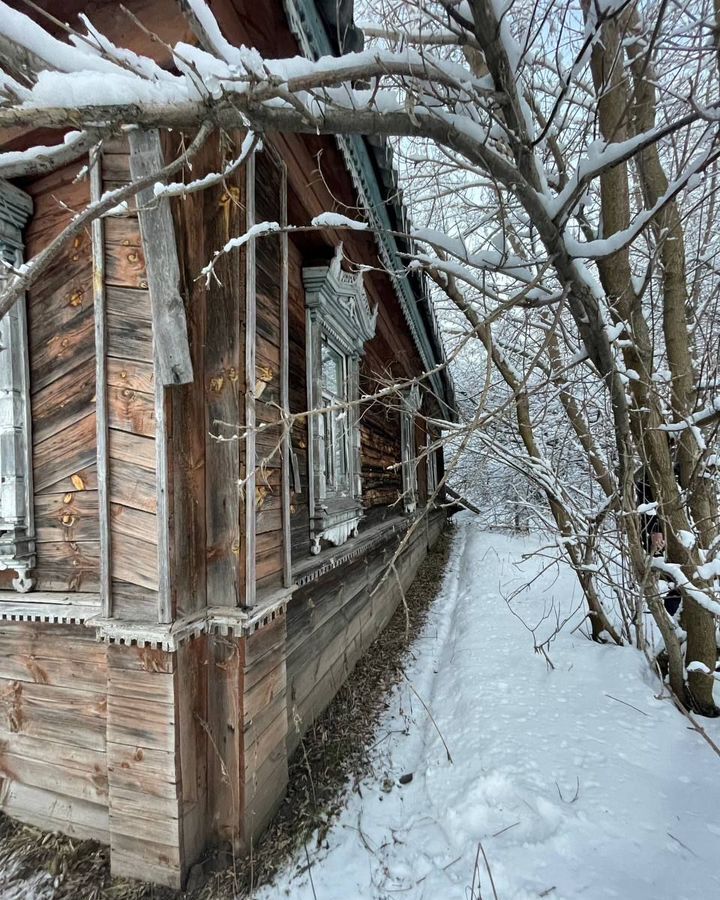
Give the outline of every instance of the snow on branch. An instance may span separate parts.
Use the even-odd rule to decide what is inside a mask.
[[[158,181],[154,186],[154,194],[155,198],[164,197],[176,197],[194,193],[207,189],[223,182],[245,163],[247,159],[259,145],[259,138],[252,130],[245,137],[241,146],[240,154],[235,159],[228,163],[222,172],[209,174],[201,178],[186,183],[182,182],[175,182],[165,185]]]
[[[667,432],[676,434],[695,427],[705,427],[717,421],[720,417],[720,395],[712,400],[705,408],[695,413],[684,421],[660,426],[660,429]]]
[[[658,557],[653,557],[651,567],[668,575],[681,591],[701,606],[715,615],[720,615],[720,604],[705,592],[692,583],[683,571],[681,566]]]
[[[211,260],[201,271],[200,275],[205,277],[206,284],[210,283],[211,278],[217,278],[214,270],[221,258],[228,253],[243,246],[253,239],[273,234],[290,232],[320,230],[328,228],[337,229],[348,228],[354,230],[367,230],[368,224],[358,221],[337,213],[325,212],[314,217],[309,226],[295,226],[289,225],[283,226],[275,221],[265,221],[257,223],[250,227],[247,232],[229,239],[223,247],[215,251]]]
[[[49,146],[39,145],[24,151],[11,151],[0,153],[0,178],[9,179],[22,176],[40,175],[72,162],[84,155],[100,140],[101,132],[91,130],[82,132],[72,130],[64,135],[63,143]]]

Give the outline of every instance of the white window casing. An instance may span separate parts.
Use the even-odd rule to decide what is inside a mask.
[[[26,305],[23,296],[0,321],[0,569],[10,569],[17,573],[13,581],[14,590],[25,593],[35,584],[28,574],[35,564],[32,470],[31,414]],[[3,263],[0,267],[0,287],[13,276],[13,270],[23,263],[22,231],[32,213],[33,205],[30,196],[6,182],[0,181],[0,253]]]
[[[338,547],[357,532],[362,515],[359,417],[358,413],[360,360],[366,343],[375,335],[377,309],[371,310],[363,284],[362,272],[350,273],[342,269],[342,244],[329,265],[307,267],[302,270],[306,297],[306,363],[308,408],[310,412],[308,422],[309,502],[311,553],[320,553],[322,539]]]
[[[427,482],[428,502],[436,491],[438,486],[437,448],[435,446],[435,441],[429,428],[426,434],[426,458]]]
[[[421,403],[421,398],[418,386],[414,384],[411,389],[404,394],[402,399],[401,420],[401,441],[403,504],[406,512],[411,513],[416,510],[418,503],[417,458],[416,435],[416,417],[419,411]]]

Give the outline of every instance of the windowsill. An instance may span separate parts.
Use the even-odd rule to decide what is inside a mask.
[[[101,605],[99,593],[85,593],[34,591],[26,593],[4,590],[0,594],[0,621],[15,621],[81,624],[98,615]]]
[[[404,532],[416,518],[416,514],[397,513],[389,518],[369,527],[354,538],[349,539],[341,545],[328,547],[316,555],[311,555],[294,565],[291,579],[300,587],[319,578],[324,574],[352,558],[361,555],[378,543],[382,542],[394,533],[399,534]]]

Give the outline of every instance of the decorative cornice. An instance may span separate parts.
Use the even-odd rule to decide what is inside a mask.
[[[147,646],[172,652],[186,642],[204,634],[233,635],[237,637],[251,635],[272,623],[285,614],[288,603],[297,585],[267,593],[256,607],[249,609],[234,607],[210,607],[170,624],[134,623],[102,617],[100,610],[100,595],[96,593],[70,594],[56,594],[49,592],[33,595],[34,600],[16,599],[14,592],[0,591],[0,621],[82,625],[94,629],[97,640],[106,643],[125,645]]]
[[[243,609],[236,607],[210,607],[193,615],[182,618],[168,625],[152,624],[135,624],[97,617],[86,620],[85,626],[95,628],[97,640],[107,643],[134,646],[143,646],[174,652],[185,643],[204,634],[215,634],[239,637],[248,636],[267,626],[285,614],[288,603],[297,585],[277,590],[262,599],[258,606],[251,609]]]
[[[15,622],[29,622],[55,624],[83,624],[98,614],[100,607],[100,594],[90,593],[65,594],[45,592],[38,592],[20,597],[13,591],[1,591],[0,596],[0,621]]]
[[[370,223],[378,245],[379,256],[389,275],[409,329],[426,370],[431,371],[444,360],[437,358],[418,308],[419,299],[415,295],[408,280],[396,274],[406,268],[400,254],[386,206],[365,140],[359,135],[348,136],[336,135],[336,139],[359,197],[370,218]],[[310,59],[334,55],[333,48],[313,0],[284,0],[288,22],[304,54]],[[444,414],[451,419],[456,415],[450,406],[440,370],[428,376],[435,395],[446,407]],[[401,207],[399,211],[402,224],[405,224],[405,210]]]

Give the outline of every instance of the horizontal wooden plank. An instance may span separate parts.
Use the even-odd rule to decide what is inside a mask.
[[[152,335],[152,313],[149,292],[145,290],[126,288],[108,285],[106,292],[106,307],[108,314],[116,317],[121,320],[136,320],[136,327],[140,329],[145,333]],[[118,358],[124,358],[124,354],[120,353]]]
[[[110,468],[110,485],[109,494],[111,502],[127,506],[150,513],[155,513],[157,508],[157,494],[154,471],[144,468],[132,463],[111,459]]]
[[[109,440],[109,455],[111,460],[123,462],[154,472],[156,468],[156,448],[154,439],[110,428],[108,436]]]
[[[139,700],[134,697],[114,696],[108,699],[107,720],[107,738],[108,742],[153,749],[175,751],[175,731],[174,706]]]
[[[157,517],[153,514],[112,502],[110,506],[110,523],[113,532],[140,540],[145,543],[157,545]]]
[[[108,649],[107,659],[109,678],[124,678],[122,672],[126,670],[135,671],[174,672],[176,663],[174,654],[166,651],[145,647],[110,645]]]
[[[97,491],[75,491],[55,494],[37,494],[34,501],[35,528],[37,540],[41,542],[78,541],[99,540],[98,497]]]
[[[153,359],[152,336],[152,330],[150,324],[142,320],[108,312],[107,317],[107,344],[109,356],[125,359],[142,361],[150,363]]]
[[[77,767],[60,764],[52,761],[48,758],[40,760],[20,755],[4,748],[0,738],[0,777],[48,791],[61,793],[72,798],[100,804],[105,803],[108,794],[107,775],[104,765],[83,770]]]
[[[107,805],[87,802],[35,787],[11,781],[4,790],[0,803],[0,807],[5,813],[26,823],[45,830],[57,831],[81,840],[93,840],[108,844],[110,840]]]
[[[61,480],[69,477],[96,463],[96,420],[93,412],[46,439],[35,444],[33,452],[34,484],[36,491],[42,491]]]
[[[0,678],[0,729],[33,737],[39,740],[66,742],[71,734],[73,745],[87,749],[104,750],[106,725],[105,717],[106,693],[47,684],[13,681]]]
[[[181,872],[179,856],[179,844],[167,845],[144,838],[149,826],[143,826],[136,835],[127,835],[114,829],[111,850],[111,869],[114,876],[118,877],[137,878],[140,871],[144,879],[177,890],[181,887]],[[124,832],[131,828],[123,828]]]
[[[34,442],[40,442],[82,418],[94,412],[95,378],[95,360],[93,355],[85,358],[81,356],[74,367],[35,393],[32,398],[32,433]]]
[[[154,396],[126,387],[109,385],[108,392],[108,423],[111,428],[149,437],[155,436],[155,409]]]
[[[114,244],[106,241],[105,250],[106,284],[139,289],[146,289],[148,286],[145,259],[141,246],[127,243]]]
[[[181,800],[180,785],[163,785],[168,791],[164,793],[152,792],[153,784],[144,784],[141,790],[126,786],[125,780],[119,785],[115,776],[112,776],[112,789],[110,803],[111,821],[125,823],[139,818],[148,819],[157,824],[157,836],[165,839],[168,829],[177,830]],[[148,828],[144,821],[141,828]]]
[[[156,707],[173,707],[175,694],[174,687],[174,673],[159,671],[132,669],[124,669],[120,675],[112,669],[107,681],[108,702],[113,705],[124,698],[144,701]]]
[[[158,603],[157,592],[143,587],[113,578],[111,585],[113,601],[113,616],[117,619],[135,623],[156,623],[158,616]]]
[[[99,665],[97,660],[91,656],[86,657],[80,654],[70,658],[62,658],[42,655],[41,648],[33,647],[24,642],[0,638],[2,645],[0,649],[0,679],[11,681],[45,684],[72,689],[80,684],[88,691],[105,692],[107,681],[103,659]]]
[[[154,797],[178,798],[179,794],[179,770],[176,764],[176,753],[165,750],[156,750],[110,742],[107,747],[107,767],[114,790],[132,791]]]
[[[38,590],[79,591],[99,591],[99,541],[88,541],[80,542],[68,541],[40,543],[36,545],[37,564],[35,571]]]
[[[103,150],[101,164],[101,169],[103,180],[130,183],[129,151],[126,137],[122,136],[103,142]]]
[[[105,751],[85,748],[72,743],[72,734],[68,734],[66,741],[42,740],[30,735],[0,730],[0,754],[6,751],[16,756],[41,761],[45,761],[54,766],[76,769],[84,773],[92,773],[106,782],[107,763]]]
[[[145,363],[133,360],[118,359],[109,357],[106,364],[107,380],[108,385],[119,388],[125,388],[147,394],[152,394],[154,389],[153,367],[151,363]]]
[[[105,646],[97,643],[92,632],[81,625],[61,624],[51,624],[31,622],[0,622],[0,653],[4,646],[15,646],[21,650],[25,647],[41,655],[61,659],[74,657],[79,654],[99,665],[104,663],[106,652]],[[55,604],[61,607],[71,601],[75,604],[86,603],[90,608],[99,602],[97,594],[79,594],[44,592],[32,591],[33,600],[49,605]],[[0,602],[4,602],[13,596],[17,601],[18,595],[14,592],[0,592]]]

